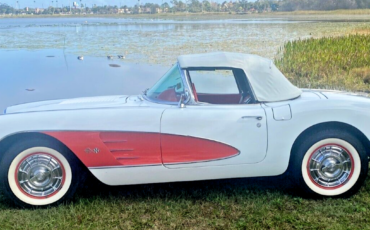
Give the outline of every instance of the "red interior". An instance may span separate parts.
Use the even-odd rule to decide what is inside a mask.
[[[164,91],[160,94],[159,94],[157,98],[161,100],[166,101],[176,102],[178,101],[175,90],[174,88],[170,88],[172,89],[168,89]]]
[[[196,101],[198,101],[198,95],[196,91],[195,85],[196,84],[192,83],[192,88],[195,100]]]
[[[206,103],[217,104],[239,104],[242,96],[241,94],[215,94],[197,93],[196,90],[194,83],[192,83],[192,88],[194,95],[195,101],[206,102]],[[165,101],[177,102],[179,100],[177,97],[175,89],[171,88],[164,91],[160,94],[158,95],[158,99]]]
[[[198,93],[197,96],[197,100],[198,98],[200,102],[205,102],[213,104],[239,104],[241,98],[241,94],[208,94]]]

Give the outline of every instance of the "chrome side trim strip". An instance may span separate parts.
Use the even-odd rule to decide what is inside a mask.
[[[120,160],[131,159],[138,159],[141,157],[135,156],[131,157],[117,157],[116,160]]]
[[[141,167],[158,166],[164,166],[161,164],[147,164],[143,165],[127,165],[111,166],[102,166],[92,167],[88,167],[88,169],[102,169],[119,168],[128,168]]]
[[[150,107],[151,106],[125,106],[120,105],[120,106],[102,107],[84,108],[63,109],[58,109],[42,110],[36,111],[38,110],[26,111],[16,112],[12,112],[5,114],[1,114],[1,116],[6,116],[16,114],[32,113],[51,112],[70,111],[77,111],[90,110],[109,109],[122,109],[133,108],[142,109]],[[125,105],[124,103],[123,105]]]
[[[110,152],[114,152],[127,151],[134,151],[134,149],[113,149],[111,150],[110,151]]]
[[[224,160],[235,157],[241,154],[240,153],[239,151],[238,153],[232,156],[221,158],[216,159],[212,160],[199,161],[193,162],[182,162],[178,163],[162,164],[152,164],[134,165],[128,165],[110,166],[102,166],[92,167],[88,167],[88,169],[103,169],[120,168],[126,168],[141,167],[158,166],[175,165],[193,164],[196,163],[202,163],[214,161]]]
[[[103,141],[103,143],[118,143],[127,142],[127,140],[119,140],[115,141],[113,140],[109,140],[107,141]]]
[[[236,154],[231,156],[220,158],[208,160],[198,161],[190,162],[186,162],[170,163],[164,163],[164,166],[171,165],[179,165],[188,164],[203,163],[217,161],[229,159],[240,155],[240,152],[239,152]]]

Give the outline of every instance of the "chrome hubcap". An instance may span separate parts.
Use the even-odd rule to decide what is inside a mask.
[[[353,165],[350,155],[345,149],[337,145],[327,145],[314,152],[309,160],[308,165],[309,173],[312,179],[319,185],[324,187],[331,188],[339,186],[346,182],[349,178]]]
[[[47,154],[38,153],[25,158],[19,165],[16,172],[17,176],[18,184],[27,194],[38,197],[44,197],[48,196],[61,188],[63,179],[63,170],[59,162],[53,157]]]

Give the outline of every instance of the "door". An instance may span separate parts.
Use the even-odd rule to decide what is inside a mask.
[[[172,107],[165,110],[161,119],[161,139],[162,161],[165,166],[169,168],[194,167],[246,164],[258,163],[263,160],[266,155],[267,149],[267,128],[265,112],[261,105],[250,98],[252,94],[247,82],[244,72],[237,69],[216,69],[214,68],[209,70],[205,69],[197,70],[198,69],[187,70],[186,74],[192,87],[194,98],[194,103],[183,108]]]
[[[257,163],[263,160],[266,154],[267,148],[267,129],[265,112],[258,103],[255,105],[240,105],[232,106],[222,105],[200,106],[195,105],[182,108],[176,108],[166,109],[162,115],[161,126],[161,138],[162,158],[163,164],[170,168],[206,166],[217,165],[229,165]]]

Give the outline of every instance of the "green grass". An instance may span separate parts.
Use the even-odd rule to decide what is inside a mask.
[[[131,186],[109,187],[91,179],[87,186],[79,190],[73,202],[56,207],[45,209],[28,210],[15,208],[2,197],[0,199],[0,229],[370,229],[369,221],[370,217],[370,180],[366,181],[365,185],[358,194],[348,199],[322,199],[316,200],[302,198],[292,183],[284,176],[267,178],[222,180],[199,182],[189,182]]]
[[[298,40],[287,42],[281,49],[278,56],[275,61],[276,64],[279,68],[292,82],[300,87],[317,88],[331,88],[343,90],[370,92],[370,36],[366,34],[353,34],[351,35],[336,37],[326,37],[315,39]]]

